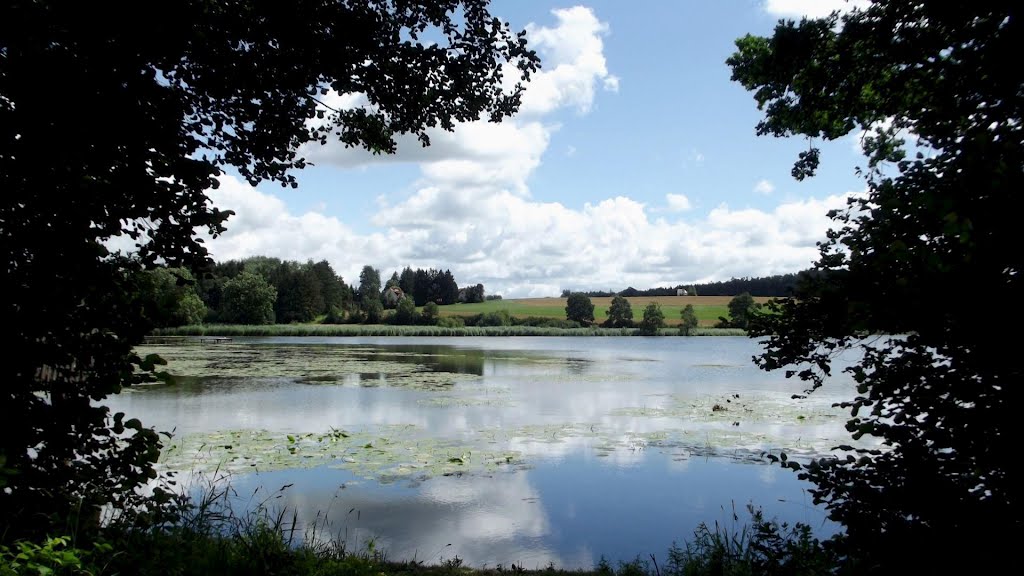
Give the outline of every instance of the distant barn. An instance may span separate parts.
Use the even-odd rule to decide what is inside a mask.
[[[676,291],[676,296],[687,296],[688,294],[687,290],[683,288],[677,288]]]
[[[395,308],[405,295],[402,289],[397,286],[392,286],[385,289],[383,295],[386,308]]]

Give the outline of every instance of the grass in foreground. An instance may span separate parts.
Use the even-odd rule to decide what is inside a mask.
[[[347,549],[344,542],[320,539],[316,533],[297,534],[297,517],[284,511],[274,514],[262,507],[243,517],[236,516],[226,504],[230,488],[221,488],[213,498],[208,496],[172,526],[133,529],[117,526],[103,530],[88,545],[68,537],[48,538],[41,544],[23,541],[0,546],[0,576],[31,574],[47,575],[116,574],[197,576],[201,575],[394,576],[496,576],[510,573],[550,576],[641,576],[834,574],[838,562],[810,533],[809,526],[798,524],[792,527],[765,520],[750,505],[751,525],[729,528],[701,524],[684,547],[673,545],[660,565],[654,555],[613,565],[602,558],[593,570],[567,571],[551,566],[528,569],[515,563],[480,569],[468,568],[457,555],[429,565],[417,560],[390,562],[384,552],[376,549],[372,541],[355,552]]]

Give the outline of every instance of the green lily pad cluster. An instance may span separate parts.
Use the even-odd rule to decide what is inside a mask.
[[[181,345],[140,346],[136,351],[139,355],[158,354],[167,362],[166,371],[174,379],[217,377],[222,378],[292,378],[308,384],[345,385],[368,387],[389,386],[431,391],[450,389],[459,384],[478,384],[483,378],[475,373],[450,371],[432,368],[438,362],[434,355],[424,353],[388,354],[386,358],[377,357],[373,348],[354,346],[291,345],[287,346],[273,346],[249,344],[219,344],[215,346]]]
[[[375,431],[351,432],[333,429],[325,433],[282,434],[259,430],[237,430],[184,436],[171,442],[162,453],[160,464],[167,470],[175,471],[240,473],[325,466],[344,469],[364,478],[388,482],[400,479],[424,479],[440,475],[488,473],[523,467],[523,460],[517,452],[480,449],[468,444],[425,437],[412,426],[387,426]]]
[[[674,419],[689,422],[707,422],[775,424],[817,424],[831,422],[845,421],[845,413],[842,409],[831,406],[831,402],[812,402],[808,400],[797,402],[776,395],[744,393],[744,394],[695,395],[672,395],[667,402],[655,407],[626,407],[615,410],[612,414],[616,416],[625,416]]]

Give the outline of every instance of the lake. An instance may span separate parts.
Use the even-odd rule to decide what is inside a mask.
[[[175,383],[140,386],[108,400],[110,407],[174,435],[159,464],[186,479],[217,473],[228,478],[242,508],[263,502],[296,511],[302,523],[328,519],[318,535],[343,540],[350,551],[372,545],[393,560],[415,559],[431,562],[458,557],[471,566],[591,567],[602,555],[613,562],[653,554],[661,560],[674,540],[682,544],[701,522],[739,526],[749,519],[748,502],[782,521],[808,523],[823,537],[836,531],[793,472],[768,465],[761,454],[783,450],[798,460],[828,453],[838,443],[850,444],[843,412],[830,406],[853,395],[853,381],[840,372],[807,400],[791,400],[803,383],[756,369],[750,358],[760,350],[756,341],[739,337],[302,338],[242,338],[226,344],[146,346],[139,353],[157,353],[166,359]]]

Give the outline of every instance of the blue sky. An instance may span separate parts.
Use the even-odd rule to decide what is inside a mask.
[[[865,188],[852,171],[861,159],[854,135],[825,145],[818,177],[798,183],[788,173],[804,141],[755,136],[755,126],[761,116],[751,95],[733,81],[724,60],[733,52],[735,39],[747,33],[768,35],[779,18],[822,14],[849,6],[841,0],[738,0],[711,2],[599,1],[580,3],[497,0],[491,10],[518,29],[528,28],[531,45],[541,54],[543,69],[528,87],[522,113],[500,125],[481,123],[460,125],[454,134],[434,134],[431,150],[400,141],[398,155],[384,159],[330,145],[302,150],[317,165],[298,174],[300,186],[296,191],[265,184],[255,189],[228,174],[211,197],[216,204],[237,211],[226,234],[210,243],[215,259],[263,254],[292,259],[327,258],[348,281],[367,263],[387,274],[404,266],[450,268],[461,284],[484,282],[488,292],[512,297],[556,295],[563,289],[615,289],[664,285],[796,271],[809,265],[829,224],[824,212],[843,205],[845,196]],[[335,105],[366,105],[362,95],[333,95]]]

